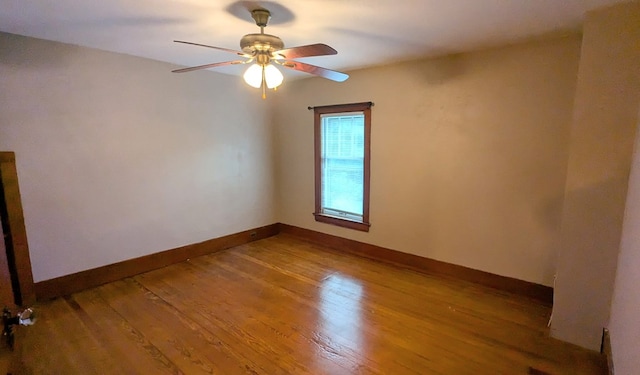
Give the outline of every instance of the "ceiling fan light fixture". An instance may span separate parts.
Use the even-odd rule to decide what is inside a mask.
[[[255,88],[260,88],[262,84],[262,66],[258,64],[252,64],[245,72],[243,76],[244,79],[247,84]]]
[[[273,89],[282,84],[284,78],[282,73],[272,64],[261,65],[259,64],[252,64],[245,72],[243,76],[244,79],[247,84],[255,88],[260,88],[264,84],[269,89]]]
[[[181,73],[222,66],[241,64],[251,64],[243,74],[244,81],[249,85],[262,90],[262,98],[266,99],[266,89],[276,90],[283,82],[284,77],[277,65],[283,66],[285,68],[307,73],[338,82],[343,82],[349,77],[347,74],[317,66],[292,60],[298,58],[333,55],[337,54],[336,50],[325,44],[319,43],[287,48],[285,50],[283,41],[277,36],[263,33],[271,15],[269,11],[262,8],[251,10],[252,18],[260,29],[260,33],[252,33],[243,36],[240,41],[240,46],[242,51],[196,43],[176,40],[175,42],[205,47],[232,53],[245,58],[245,60],[236,60],[202,65],[173,70],[174,73]]]
[[[267,64],[264,68],[264,73],[266,85],[268,89],[273,89],[277,87],[282,84],[283,80],[283,75],[275,66],[271,64]]]

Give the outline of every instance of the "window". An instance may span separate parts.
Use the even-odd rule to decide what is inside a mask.
[[[371,103],[361,103],[318,107],[314,107],[315,145],[315,210],[314,215],[317,221],[368,232],[370,226],[369,219],[370,131],[371,126],[370,111]]]

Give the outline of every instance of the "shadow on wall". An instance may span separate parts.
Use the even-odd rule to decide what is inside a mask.
[[[608,318],[617,264],[617,260],[621,238],[625,198],[627,193],[627,184],[625,179],[617,178],[569,192],[565,195],[562,226],[562,242],[557,264],[557,285],[555,293],[557,299],[554,305],[554,324],[552,328],[557,338],[580,344],[586,347],[597,347],[601,336],[601,330]]]
[[[545,271],[544,280],[548,280],[552,283],[555,283],[555,279],[558,257],[561,250],[561,230],[564,196],[562,193],[544,201],[536,207],[534,214],[536,222],[545,230],[549,232],[553,242],[551,244],[553,249],[544,260],[546,264],[553,265]]]
[[[411,69],[416,69],[416,79],[421,78],[423,83],[434,85],[443,84],[466,73],[468,69],[468,62],[469,52],[458,53],[449,49],[430,46],[430,56],[443,56],[441,57],[429,58],[429,56],[415,57],[422,60],[418,63],[410,63]],[[523,43],[542,43],[543,45],[550,40],[555,40],[574,37],[582,34],[575,30],[568,30],[563,29],[556,30],[533,37],[528,37],[515,39],[505,45],[497,46],[500,49],[513,45],[519,45]],[[488,45],[483,48],[476,49],[476,51],[491,50],[496,47]]]
[[[35,69],[42,70],[43,68],[54,69],[69,65],[73,58],[73,55],[68,53],[71,49],[78,50],[82,47],[68,45],[67,48],[56,48],[57,44],[53,42],[30,38],[18,35],[0,32],[0,66],[12,67],[26,69]]]
[[[598,250],[589,255],[589,262],[598,264],[605,263],[615,266],[616,262],[611,255],[616,255],[621,238],[624,204],[627,192],[627,181],[620,178],[607,180],[598,184],[571,191],[565,194],[564,202],[562,230],[566,234],[562,237],[571,240],[570,246],[574,248]],[[616,248],[609,247],[616,244]],[[605,249],[602,245],[608,245]]]
[[[415,77],[420,79],[425,83],[431,85],[440,85],[465,74],[467,67],[467,62],[465,56],[461,54],[456,54],[429,60],[423,63],[415,64],[415,68],[416,72]]]
[[[562,214],[564,199],[564,194],[562,195],[557,195],[543,202],[538,208],[536,212],[537,221],[544,225],[547,229],[552,230],[558,230],[559,232],[562,222]]]

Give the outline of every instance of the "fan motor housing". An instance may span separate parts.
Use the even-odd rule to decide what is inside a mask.
[[[276,51],[280,50],[284,48],[284,44],[280,38],[274,35],[259,33],[261,34],[248,34],[242,37],[240,44],[242,51],[249,54],[254,54],[254,52],[265,52],[272,53]]]

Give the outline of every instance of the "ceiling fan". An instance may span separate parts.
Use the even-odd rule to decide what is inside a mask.
[[[263,33],[271,16],[270,12],[265,9],[253,9],[250,14],[260,28],[260,33],[247,34],[240,40],[241,51],[195,43],[175,40],[175,42],[211,48],[233,53],[246,59],[214,63],[174,70],[171,72],[182,73],[197,70],[229,65],[246,64],[255,63],[248,68],[242,77],[250,85],[256,88],[262,88],[262,98],[266,98],[266,89],[275,89],[283,82],[283,74],[277,69],[275,65],[311,74],[339,82],[345,81],[349,76],[344,73],[313,65],[293,60],[297,58],[330,55],[334,55],[338,52],[328,45],[320,43],[289,48],[284,49],[284,44],[279,37]]]

